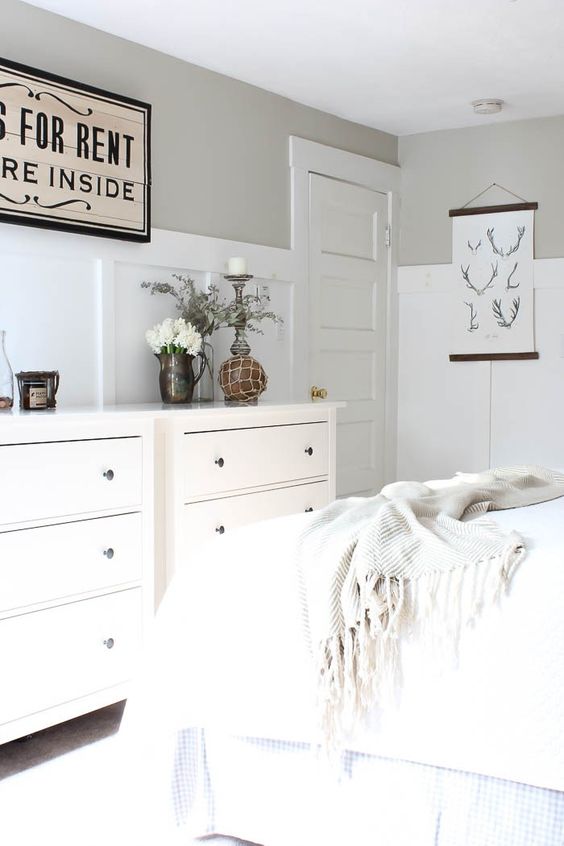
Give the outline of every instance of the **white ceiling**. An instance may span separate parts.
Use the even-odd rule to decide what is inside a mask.
[[[400,135],[412,133],[564,113],[564,0],[32,0],[32,4],[348,119]],[[501,115],[475,116],[469,102],[477,98],[501,97],[507,104]]]

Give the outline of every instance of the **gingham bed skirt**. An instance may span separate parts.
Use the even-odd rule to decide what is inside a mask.
[[[170,802],[179,831],[186,829],[187,839],[216,833],[271,846],[397,846],[564,846],[564,793],[481,775],[347,751],[332,763],[305,743],[232,736],[220,732],[189,728],[178,732],[174,769],[171,780]]]

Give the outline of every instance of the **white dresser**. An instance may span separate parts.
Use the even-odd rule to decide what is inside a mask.
[[[205,543],[240,526],[264,519],[321,508],[335,498],[335,403],[260,405],[248,408],[214,404],[179,408],[154,405],[109,408],[100,412],[61,411],[0,414],[0,743],[21,736],[125,698],[146,629],[174,570],[205,554]]]
[[[339,404],[321,402],[281,405],[262,403],[254,407],[227,407],[223,404],[195,406],[189,411],[178,410],[157,421],[160,451],[163,456],[161,486],[164,498],[163,541],[165,566],[159,586],[159,594],[177,567],[186,566],[207,542],[240,526],[268,518],[313,510],[324,506],[335,498],[336,410]]]
[[[151,618],[154,603],[153,516],[153,419],[133,415],[56,412],[0,415],[0,743],[124,698],[139,652],[145,624]]]

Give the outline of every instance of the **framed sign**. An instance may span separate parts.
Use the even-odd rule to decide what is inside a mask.
[[[150,132],[151,106],[133,99],[117,95],[5,60],[0,59],[0,221],[144,242],[150,241]]]

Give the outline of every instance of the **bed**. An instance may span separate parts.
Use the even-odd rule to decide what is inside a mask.
[[[311,515],[271,520],[227,535],[201,552],[199,565],[177,574],[160,609],[150,650],[126,710],[121,735],[127,761],[146,830],[153,825],[160,843],[188,843],[216,832],[267,846],[382,846],[563,846],[564,835],[564,497],[552,501],[487,515],[505,531],[518,530],[528,551],[512,578],[509,593],[462,633],[455,658],[446,658],[413,637],[402,642],[403,674],[401,689],[391,701],[374,707],[361,727],[346,737],[338,751],[327,755],[319,731],[315,675],[302,631],[295,562],[297,537]]]

